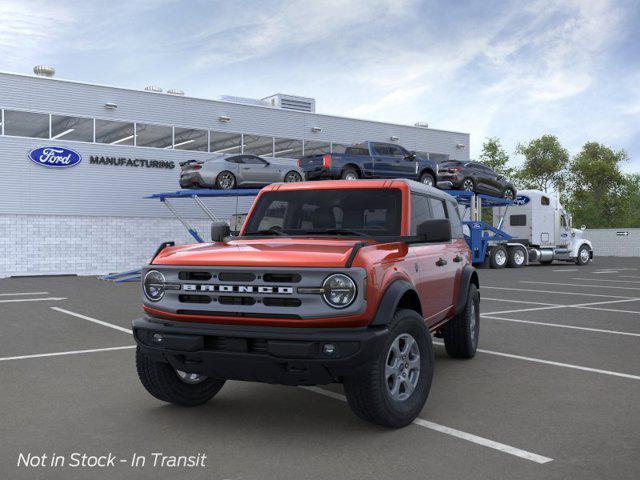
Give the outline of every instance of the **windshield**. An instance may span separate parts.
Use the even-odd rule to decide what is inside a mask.
[[[313,234],[326,235],[363,236],[400,236],[401,214],[402,210],[400,189],[331,189],[329,190],[299,190],[267,192],[261,195],[247,222],[244,235],[308,235]]]

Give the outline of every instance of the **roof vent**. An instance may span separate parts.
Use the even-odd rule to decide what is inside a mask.
[[[163,91],[162,87],[156,86],[151,85],[149,86],[144,87],[145,92],[146,91],[158,93],[162,93]]]
[[[48,66],[40,65],[36,65],[33,69],[34,74],[38,76],[48,77],[50,78],[54,76],[55,74],[55,68]]]
[[[429,126],[427,122],[418,122],[414,124],[417,127],[424,128],[428,128]]]
[[[178,89],[172,89],[174,88],[167,90],[167,94],[179,96],[184,96],[185,94],[186,93],[182,90]]]
[[[264,98],[261,100],[268,102],[271,106],[279,108],[298,111],[302,112],[315,113],[315,99],[307,97],[302,97],[278,93],[272,96]]]

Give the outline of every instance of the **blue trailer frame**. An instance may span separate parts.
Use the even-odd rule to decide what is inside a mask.
[[[483,264],[486,260],[490,245],[497,243],[507,243],[513,238],[502,230],[501,227],[509,205],[513,205],[513,201],[484,194],[479,194],[472,192],[456,190],[445,190],[445,192],[456,198],[459,204],[465,207],[469,213],[469,220],[463,220],[463,224],[467,226],[469,230],[469,235],[465,234],[465,239],[472,253],[472,262],[474,265]],[[481,214],[482,208],[497,208],[500,207],[506,207],[502,218],[497,228],[481,220]]]

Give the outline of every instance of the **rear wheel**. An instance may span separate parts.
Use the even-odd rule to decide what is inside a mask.
[[[170,364],[153,360],[142,353],[138,347],[136,351],[136,365],[139,378],[146,390],[153,396],[162,401],[183,406],[196,406],[205,403],[215,396],[225,383],[224,379],[210,378],[201,374],[185,372],[174,369]]]
[[[475,190],[475,185],[472,179],[470,178],[465,178],[462,183],[462,190],[472,192]]]
[[[424,406],[430,390],[433,375],[434,355],[431,336],[421,315],[412,310],[401,309],[396,312],[389,328],[389,336],[376,359],[358,375],[344,379],[344,387],[348,402],[355,414],[364,420],[393,428],[398,428],[409,424],[416,418]]]
[[[520,268],[526,264],[526,251],[521,247],[509,247],[508,252],[508,266],[511,268]]]
[[[490,259],[490,267],[496,269],[504,268],[507,264],[508,258],[507,251],[504,246],[497,245],[491,248]]]
[[[576,259],[576,264],[582,266],[588,264],[591,259],[591,255],[590,250],[587,245],[582,245],[579,250]]]
[[[420,177],[420,182],[425,185],[429,186],[434,187],[436,183],[434,177],[431,173],[425,172]]]
[[[231,172],[227,171],[223,171],[217,176],[216,181],[216,188],[223,190],[233,189],[236,185],[236,178]]]
[[[299,172],[295,171],[291,171],[286,174],[284,178],[284,182],[289,183],[301,182],[302,181],[302,177]]]
[[[480,312],[479,308],[480,300],[479,294],[475,284],[470,284],[466,304],[464,310],[445,325],[442,330],[446,350],[449,356],[456,358],[472,358],[476,352],[479,338]]]
[[[357,171],[352,167],[348,167],[344,169],[342,173],[341,178],[345,180],[357,180],[359,179],[359,175]]]

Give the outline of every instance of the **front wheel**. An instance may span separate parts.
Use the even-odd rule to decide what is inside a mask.
[[[153,396],[162,401],[183,406],[197,406],[205,403],[215,396],[225,383],[225,379],[210,378],[201,374],[184,372],[175,369],[167,363],[153,360],[142,353],[138,347],[136,351],[136,365],[139,378],[146,390]]]
[[[344,387],[348,402],[355,414],[364,420],[391,428],[398,428],[410,424],[422,410],[429,394],[433,375],[434,355],[431,336],[421,315],[412,310],[401,309],[396,312],[390,325],[388,338],[374,361],[357,375],[344,379]]]
[[[442,330],[445,346],[448,355],[454,358],[472,358],[476,352],[479,338],[480,312],[479,308],[480,298],[479,293],[475,284],[470,284],[467,298],[465,306],[462,312],[447,323]]]
[[[300,182],[302,181],[302,177],[300,173],[296,171],[290,171],[285,175],[284,180],[285,183],[291,183]]]
[[[223,171],[217,176],[216,181],[216,186],[218,189],[225,190],[233,189],[236,185],[236,178],[231,172],[227,171]]]
[[[434,187],[436,183],[433,175],[429,173],[425,172],[420,177],[420,182],[425,185],[427,186]]]
[[[576,259],[575,263],[580,266],[582,266],[588,264],[591,259],[591,255],[590,250],[587,245],[582,245],[579,250]]]

